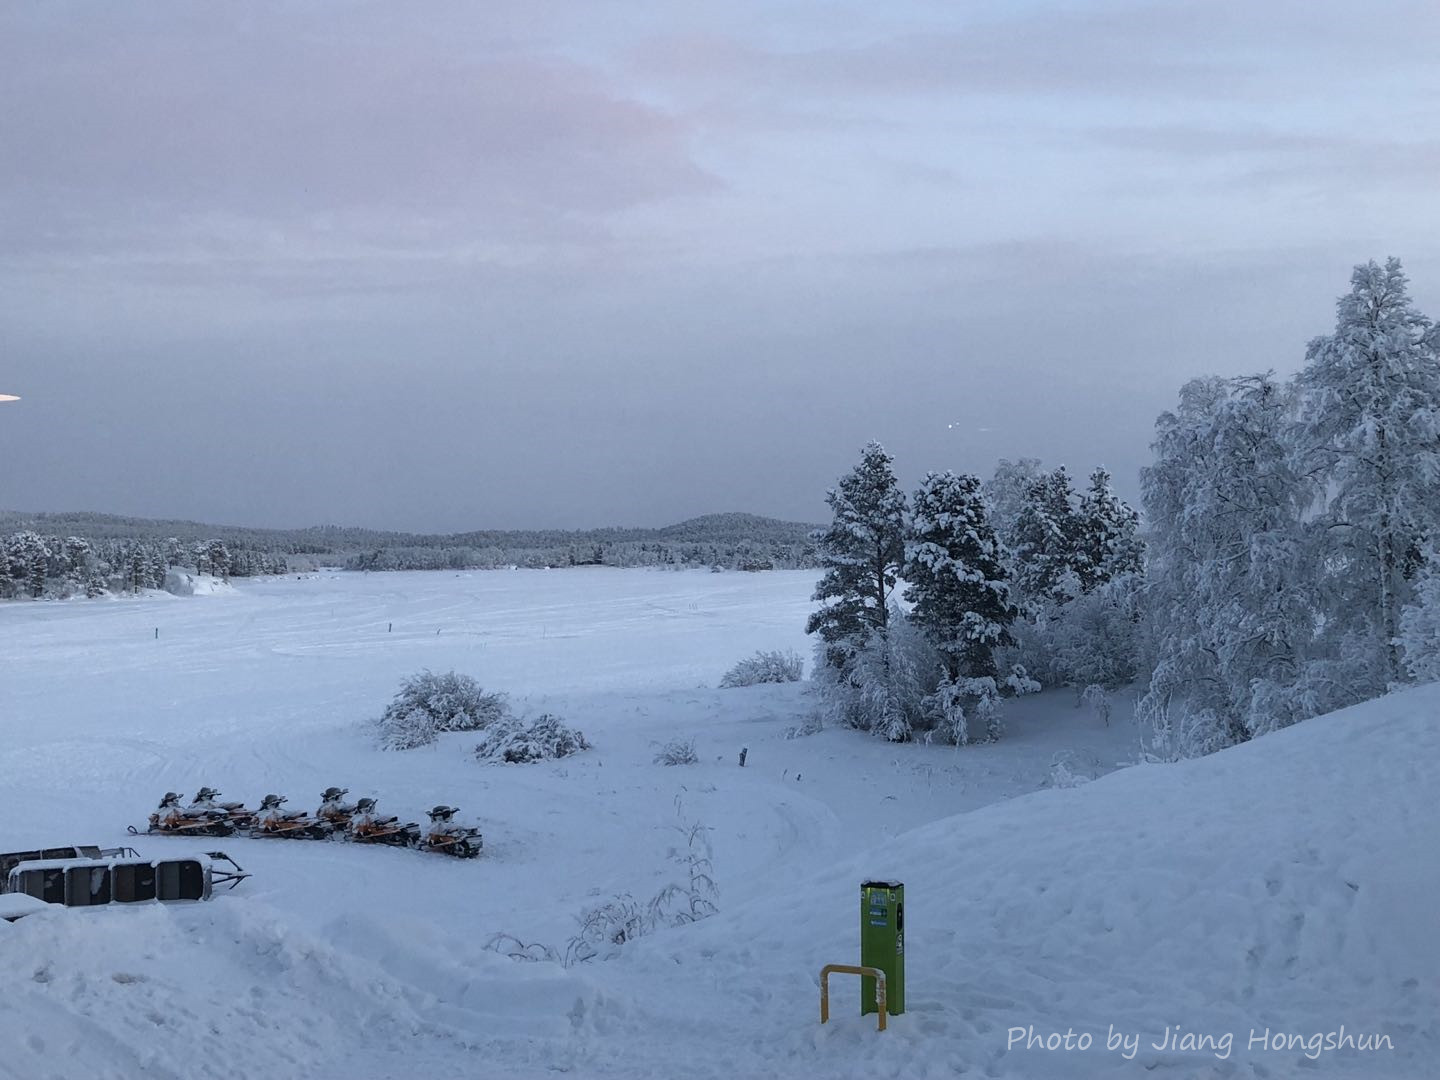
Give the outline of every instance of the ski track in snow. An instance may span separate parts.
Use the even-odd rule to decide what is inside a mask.
[[[1428,1077],[1437,1058],[1437,802],[1433,799],[1440,691],[1425,689],[1310,723],[1203,762],[1134,768],[1073,789],[1043,791],[1057,752],[1103,773],[1135,758],[1133,730],[1118,707],[1108,729],[1063,693],[1013,702],[1003,743],[964,749],[887,745],[850,731],[784,739],[808,708],[803,685],[713,690],[728,666],[757,649],[809,648],[802,631],[813,573],[714,574],[600,570],[327,575],[245,582],[215,596],[0,605],[1,849],[60,842],[132,843],[147,854],[196,849],[194,841],[127,835],[163,792],[211,784],[251,804],[273,789],[307,810],[333,782],[413,821],[435,802],[458,804],[484,828],[486,855],[472,863],[329,842],[216,840],[255,876],[208,905],[46,912],[0,930],[0,1076],[29,1078],[542,1076],[837,1077]],[[379,713],[402,677],[422,668],[468,672],[527,712],[557,711],[596,743],[582,756],[538,767],[480,766],[460,734],[408,754],[374,751],[359,723]],[[631,943],[617,959],[570,968],[513,962],[483,948],[496,931],[562,947],[580,909],[624,890],[643,900],[682,871],[666,858],[688,819],[711,826],[721,915]],[[833,979],[832,1023],[817,1025],[819,967],[856,959],[858,881],[892,875],[907,881],[908,1008],[882,1037],[853,1010],[854,980]],[[1395,1052],[1322,1056],[1244,1049],[1250,1026],[1321,1032],[1340,1025],[1390,1034]],[[1144,1032],[1138,1055],[1006,1050],[1008,1028],[1033,1023],[1039,1031]],[[1148,1049],[1167,1024],[1237,1035],[1232,1055]],[[673,737],[695,737],[700,764],[669,769],[650,762],[656,745]]]

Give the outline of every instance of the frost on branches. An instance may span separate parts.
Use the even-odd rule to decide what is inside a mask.
[[[1375,696],[1405,677],[1399,636],[1402,611],[1411,599],[1424,545],[1440,524],[1440,365],[1436,327],[1412,306],[1402,265],[1392,257],[1383,267],[1373,261],[1355,268],[1350,292],[1338,300],[1336,332],[1312,341],[1298,383],[1300,393],[1299,458],[1321,492],[1313,532],[1324,616],[1320,633],[1330,656],[1349,656],[1343,678],[1359,681],[1353,701]]]
[[[1141,708],[1146,715],[1163,716],[1172,729],[1182,702],[1187,726],[1213,725],[1211,737],[1192,732],[1186,737],[1227,745],[1300,718],[1305,708],[1295,694],[1315,622],[1307,581],[1310,574],[1301,531],[1302,516],[1314,493],[1313,482],[1297,470],[1287,443],[1289,395],[1270,375],[1194,380],[1182,389],[1179,407],[1156,421],[1155,464],[1141,471],[1149,522],[1149,602],[1157,634],[1157,663]]]
[[[738,688],[764,684],[796,682],[803,677],[803,662],[801,657],[792,650],[780,650],[766,651],[760,650],[750,657],[740,661],[723,676],[719,684],[720,688]]]
[[[401,687],[376,724],[377,737],[382,749],[399,750],[411,749],[433,743],[441,732],[483,730],[511,715],[506,697],[503,693],[487,692],[471,677],[453,672],[438,674],[426,670],[405,678]]]
[[[1409,674],[1418,682],[1432,682],[1440,679],[1440,553],[1432,548],[1427,552],[1425,564],[1415,583],[1414,600],[1402,613],[1400,629],[1400,642]]]

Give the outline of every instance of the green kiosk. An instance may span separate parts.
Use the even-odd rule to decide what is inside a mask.
[[[904,915],[904,883],[888,881],[866,881],[861,884],[861,965],[878,968],[885,973],[886,991],[886,1011],[892,1015],[903,1013],[905,1000]],[[861,1015],[878,1011],[874,977],[861,977]]]

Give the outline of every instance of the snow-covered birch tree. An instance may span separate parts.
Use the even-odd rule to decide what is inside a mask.
[[[1182,711],[1213,733],[1209,746],[1237,742],[1311,714],[1311,704],[1292,691],[1301,677],[1315,621],[1301,518],[1316,489],[1298,470],[1288,442],[1291,406],[1287,392],[1269,374],[1231,379],[1195,379],[1181,390],[1179,407],[1156,420],[1155,463],[1141,472],[1149,528],[1147,600],[1156,640],[1157,664],[1141,707],[1142,715],[1172,718]]]
[[[1332,653],[1350,658],[1346,678],[1363,698],[1376,695],[1405,676],[1399,636],[1401,613],[1411,598],[1423,547],[1440,522],[1440,364],[1435,327],[1412,304],[1400,261],[1391,257],[1383,266],[1372,261],[1354,268],[1350,292],[1338,299],[1335,333],[1312,340],[1299,378],[1301,421],[1296,431],[1299,457],[1320,490],[1314,560],[1323,569],[1323,636]]]

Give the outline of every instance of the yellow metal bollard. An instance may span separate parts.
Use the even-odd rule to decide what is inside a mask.
[[[820,1003],[821,1024],[828,1022],[829,1014],[829,1002],[828,979],[831,973],[843,973],[876,979],[876,1001],[878,1016],[878,1031],[885,1031],[887,1026],[886,990],[885,983],[886,977],[883,971],[875,967],[833,964],[822,967],[821,976]]]

